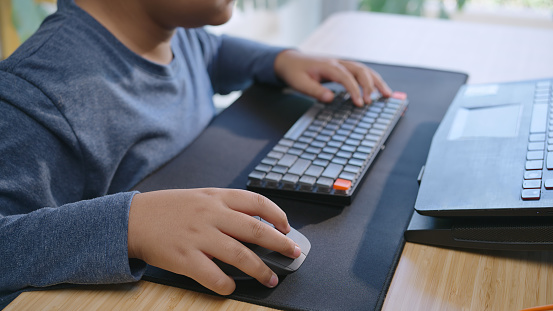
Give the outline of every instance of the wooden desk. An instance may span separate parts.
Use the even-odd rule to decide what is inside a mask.
[[[553,76],[553,30],[503,27],[365,13],[350,13],[334,14],[299,48],[308,52],[377,62],[460,71],[470,74],[470,83],[496,82]],[[516,310],[527,307],[553,303],[553,252],[509,252],[459,251],[407,243],[404,250],[387,296],[383,310]],[[135,284],[100,286],[87,286],[73,289],[23,293],[4,310],[60,309],[65,310],[138,310],[197,310],[270,310],[263,307],[142,281]]]

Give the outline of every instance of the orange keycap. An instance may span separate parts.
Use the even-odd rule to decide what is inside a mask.
[[[352,184],[351,181],[343,179],[337,179],[334,184],[333,187],[335,190],[346,190],[350,189]]]
[[[391,97],[399,100],[405,100],[407,97],[406,93],[397,91],[396,91],[392,93]]]

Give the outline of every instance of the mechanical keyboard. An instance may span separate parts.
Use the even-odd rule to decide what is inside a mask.
[[[272,195],[333,205],[344,206],[349,205],[363,178],[395,126],[405,111],[408,104],[407,95],[402,92],[395,92],[388,98],[382,97],[378,93],[372,94],[373,103],[360,108],[353,104],[348,93],[338,91],[333,101],[327,104],[317,102],[300,117],[283,137],[261,161],[249,175],[247,185],[248,189],[268,196]]]

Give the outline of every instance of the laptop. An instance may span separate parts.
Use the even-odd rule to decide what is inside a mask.
[[[427,160],[419,176],[420,186],[414,209],[421,215],[445,217],[460,216],[553,216],[553,78],[536,80],[489,84],[467,85],[461,87],[434,135]]]

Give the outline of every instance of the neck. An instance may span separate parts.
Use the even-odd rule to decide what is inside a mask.
[[[93,17],[116,37],[121,42],[132,51],[146,59],[159,64],[169,64],[173,57],[170,42],[176,28],[166,28],[158,24],[148,15],[147,10],[140,5],[140,1],[86,0],[75,0],[76,4]]]

